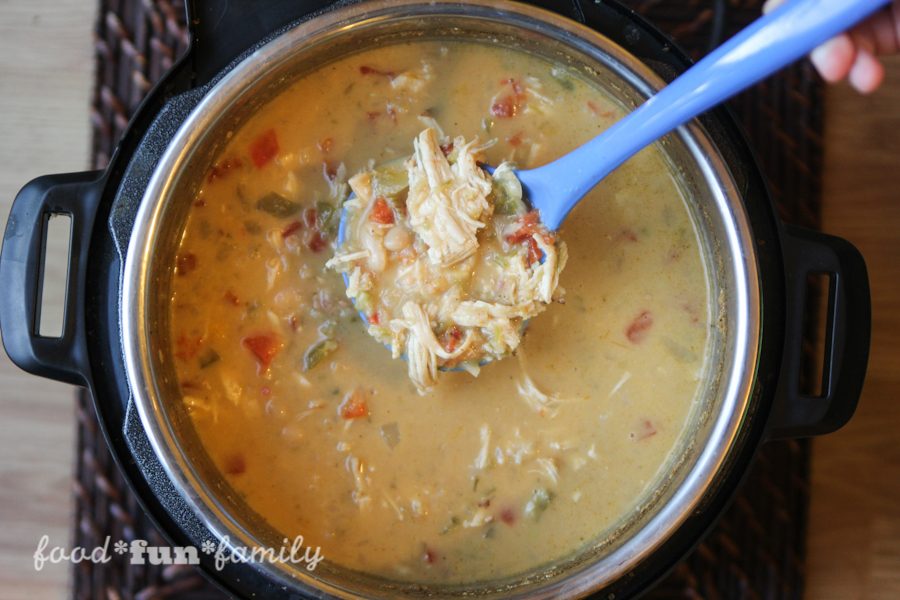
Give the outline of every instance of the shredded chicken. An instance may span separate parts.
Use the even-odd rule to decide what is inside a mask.
[[[365,259],[369,257],[369,250],[362,250],[342,255],[337,255],[326,262],[326,267],[333,268],[343,263],[351,263],[361,259]]]
[[[555,487],[559,482],[559,473],[555,462],[552,458],[543,457],[535,459],[536,467],[528,472],[543,476],[545,480],[551,482]]]
[[[354,455],[348,455],[345,460],[345,468],[352,476],[354,483],[354,489],[351,495],[354,502],[361,509],[368,507],[371,502],[371,497],[369,493],[370,482],[369,478],[366,474],[366,464]]]
[[[554,394],[549,394],[540,389],[530,376],[525,352],[520,350],[517,354],[522,375],[520,380],[517,384],[517,390],[521,398],[534,410],[542,416],[550,418],[555,417],[565,400],[559,396]]]
[[[418,389],[427,389],[433,386],[437,381],[438,359],[451,360],[457,358],[467,351],[472,338],[470,333],[454,352],[447,352],[439,343],[432,329],[430,320],[422,306],[413,302],[407,302],[402,309],[403,318],[391,320],[391,327],[399,332],[398,340],[405,338],[407,359],[409,363],[409,376]],[[395,346],[392,350],[395,354],[402,351]]]
[[[491,432],[490,427],[486,424],[482,424],[479,431],[480,442],[481,444],[479,452],[473,463],[472,467],[474,471],[481,471],[487,468],[490,463],[490,444]]]
[[[478,248],[477,231],[485,226],[485,219],[490,216],[493,208],[486,198],[491,192],[491,180],[477,165],[471,149],[475,142],[466,143],[460,136],[453,143],[460,149],[456,161],[452,166],[441,149],[435,130],[427,128],[415,140],[413,158],[407,164],[409,191],[406,204],[411,228],[428,246],[427,256],[433,264],[451,265],[474,254]]]
[[[327,265],[347,275],[347,295],[368,318],[370,335],[391,348],[394,358],[406,357],[409,376],[419,392],[424,393],[437,384],[440,370],[458,367],[477,377],[481,363],[513,354],[520,345],[525,322],[542,312],[550,303],[561,298],[559,275],[567,260],[566,246],[540,223],[536,213],[527,213],[522,198],[522,188],[509,164],[500,164],[492,177],[478,166],[484,147],[460,137],[442,147],[438,124],[429,116],[428,127],[414,139],[414,153],[400,168],[399,161],[354,175],[348,182],[355,195],[343,205],[348,212],[345,242]]]
[[[354,267],[348,278],[347,289],[348,296],[354,297],[358,297],[361,292],[365,292],[371,290],[373,284],[371,274],[367,272],[363,272],[359,266]]]

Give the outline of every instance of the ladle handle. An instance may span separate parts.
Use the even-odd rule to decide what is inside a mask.
[[[544,181],[555,181],[567,187],[566,201],[555,206],[539,206],[543,221],[552,229],[556,229],[563,219],[579,200],[609,173],[641,149],[688,121],[803,56],[820,44],[850,27],[887,4],[890,0],[790,0],[785,4],[761,17],[715,50],[639,107],[599,136],[572,152],[540,169]]]

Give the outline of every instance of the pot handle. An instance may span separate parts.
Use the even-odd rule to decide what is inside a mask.
[[[0,280],[3,286],[0,290],[0,332],[6,352],[14,363],[24,370],[33,374],[76,385],[88,385],[88,364],[84,315],[84,285],[88,251],[96,210],[101,196],[103,171],[94,171],[43,176],[33,180],[24,186],[18,194],[11,209],[0,252]],[[68,215],[71,219],[71,237],[62,335],[57,338],[38,335],[48,219],[53,214]]]
[[[186,4],[187,23],[189,28],[195,87],[204,85],[242,53],[273,33],[281,29],[293,21],[320,11],[336,3],[335,0],[268,0],[264,2],[257,0],[189,0]]]
[[[846,424],[855,411],[865,378],[869,349],[871,322],[870,290],[865,262],[859,251],[847,240],[810,230],[787,226],[782,237],[787,285],[786,344],[780,379],[770,429],[770,439],[803,437],[831,433]],[[809,275],[829,275],[827,321],[824,344],[825,348],[821,397],[807,396],[800,392],[799,381],[802,359],[802,344]]]

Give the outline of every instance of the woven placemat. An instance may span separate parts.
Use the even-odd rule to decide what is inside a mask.
[[[798,598],[802,597],[804,544],[808,501],[809,445],[805,441],[768,443],[759,454],[736,499],[705,541],[650,593],[649,598]],[[97,78],[92,114],[94,162],[97,169],[105,166],[131,115],[151,86],[186,48],[183,0],[101,0],[96,34]],[[798,65],[752,89],[732,102],[757,153],[782,217],[788,222],[815,228],[819,225],[822,107],[822,86],[808,64]],[[118,472],[103,439],[89,401],[82,392],[78,402],[78,461],[75,482],[76,513],[74,545],[91,548],[102,544],[107,535],[112,540],[145,539],[151,545],[164,545],[163,539],[148,520]],[[79,598],[195,599],[224,597],[193,566],[130,565],[115,552],[106,564],[80,563],[73,568],[73,596]],[[760,0],[632,0],[628,4],[664,30],[697,58],[759,15]]]

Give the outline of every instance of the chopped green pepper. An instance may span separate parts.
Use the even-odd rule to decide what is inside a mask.
[[[200,369],[204,369],[217,362],[220,358],[219,354],[213,349],[209,349],[199,356],[198,360]]]
[[[440,532],[442,535],[446,534],[457,527],[460,523],[460,519],[456,516],[451,516],[449,521]]]
[[[541,514],[547,509],[553,497],[553,495],[544,488],[538,488],[533,491],[534,492],[524,508],[524,514],[529,517],[535,520],[539,519]]]
[[[316,203],[317,226],[320,231],[328,233],[332,235],[336,233],[339,222],[339,212],[334,205],[324,201],[320,201]]]
[[[338,344],[334,340],[328,339],[323,339],[310,346],[304,355],[303,360],[303,371],[307,372],[316,366],[324,359],[338,348]]]
[[[408,176],[405,164],[405,159],[397,159],[384,164],[373,171],[373,190],[375,194],[387,197],[395,197],[408,188]]]
[[[277,193],[272,192],[260,199],[257,203],[257,208],[262,211],[279,218],[286,218],[296,214],[302,209],[300,204],[289,200]]]
[[[566,70],[556,66],[554,66],[550,71],[551,75],[562,88],[570,91],[574,89],[574,85],[569,74]]]
[[[504,168],[502,165],[494,172],[493,177],[492,193],[494,202],[495,212],[501,215],[521,215],[527,213],[527,208],[523,200],[523,190],[521,184],[512,169]]]

